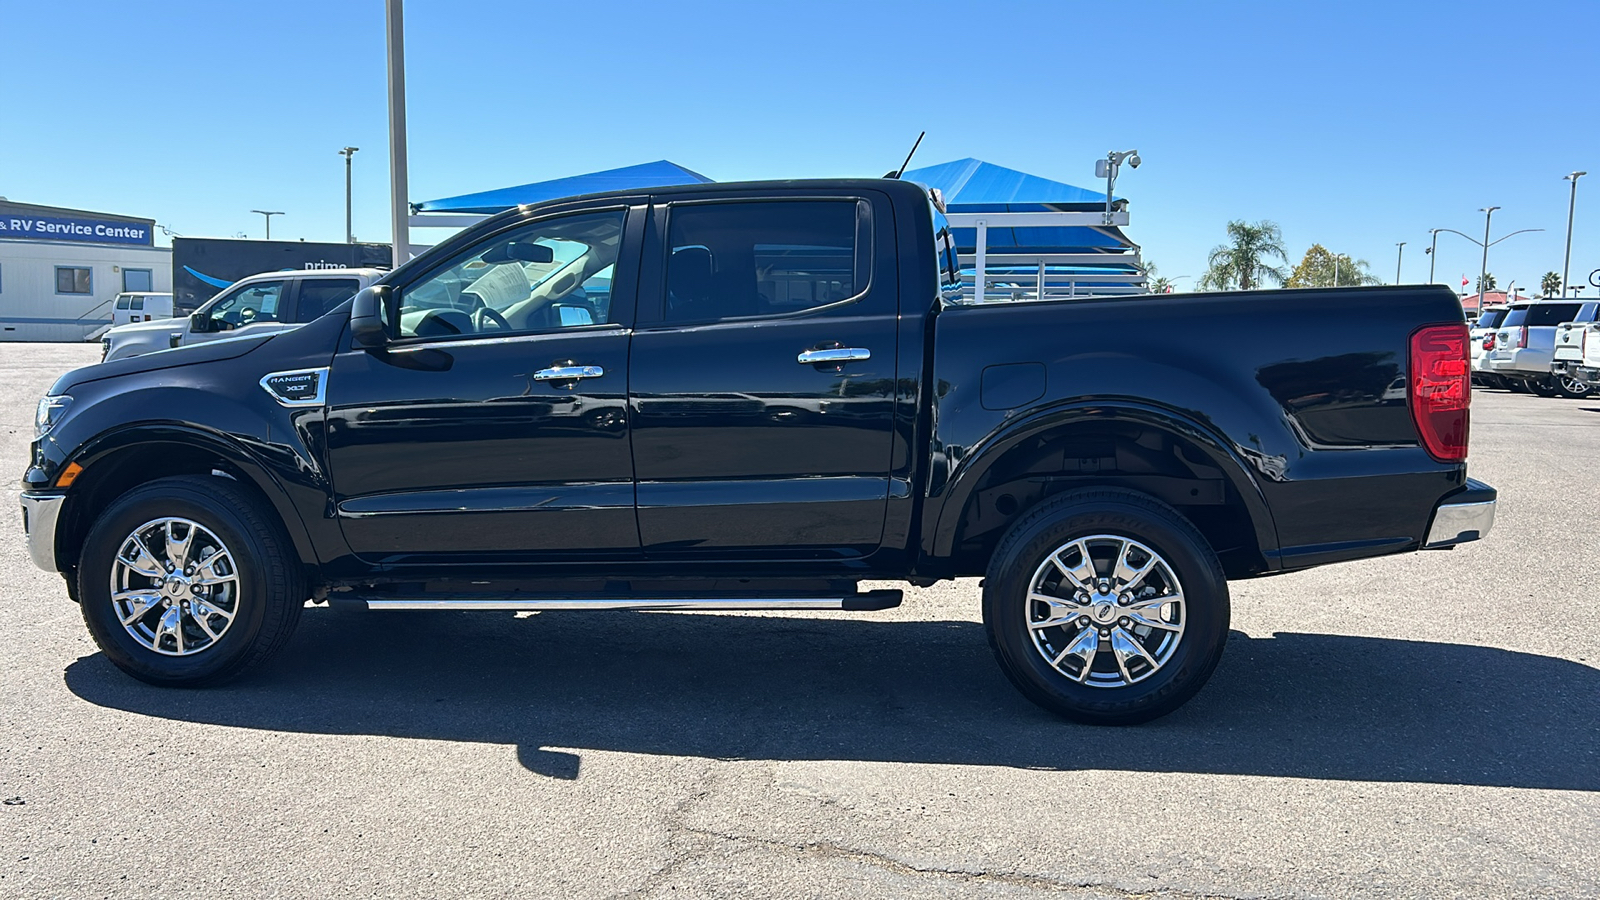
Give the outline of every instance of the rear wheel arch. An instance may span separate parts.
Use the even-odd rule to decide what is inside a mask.
[[[934,556],[953,561],[962,570],[982,571],[999,538],[1031,509],[1064,490],[1082,487],[1111,487],[1133,490],[1179,508],[1223,558],[1230,577],[1248,576],[1276,568],[1277,531],[1260,486],[1245,460],[1212,430],[1168,410],[1142,405],[1109,406],[1098,403],[1061,410],[1014,426],[973,449],[948,485],[931,548]],[[1109,470],[1093,473],[1054,471],[1044,460],[1086,442],[1139,450],[1132,457],[1147,459],[1148,468],[1137,461],[1130,471]],[[1149,455],[1152,447],[1164,447],[1188,468],[1197,485],[1202,479],[1192,473],[1213,470],[1225,483],[1225,503],[1188,506],[1183,495],[1172,493],[1181,483],[1147,477],[1162,474],[1163,460]],[[1012,493],[1012,508],[992,508],[992,498],[1006,496],[1004,486],[1012,484],[1033,487],[1032,492]],[[1171,466],[1164,474],[1183,478],[1182,466]],[[979,518],[987,519],[976,532],[972,525]]]
[[[273,475],[245,449],[219,435],[191,428],[163,426],[158,429],[129,428],[107,433],[90,440],[69,459],[84,468],[67,492],[57,538],[57,560],[64,570],[76,567],[84,541],[99,515],[120,497],[139,486],[166,477],[186,475],[208,476],[231,481],[258,498],[275,514],[302,564],[309,569],[318,565],[315,551],[301,516]]]

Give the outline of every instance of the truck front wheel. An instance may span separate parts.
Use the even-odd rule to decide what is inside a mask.
[[[306,597],[298,562],[280,525],[257,498],[230,481],[215,477],[183,476],[158,479],[129,491],[110,505],[94,524],[86,538],[77,573],[81,612],[96,643],[113,664],[135,678],[162,686],[196,686],[220,682],[263,660],[285,642],[296,625]]]
[[[1166,504],[1134,491],[1107,488],[1076,490],[1049,499],[1023,516],[1002,539],[989,564],[984,590],[984,618],[989,641],[1004,672],[1023,694],[1044,708],[1075,721],[1093,724],[1137,724],[1169,713],[1191,698],[1208,680],[1220,657],[1228,633],[1229,595],[1220,564],[1206,541],[1182,515]]]

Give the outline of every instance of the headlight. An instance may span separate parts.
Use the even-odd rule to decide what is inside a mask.
[[[72,402],[72,398],[66,394],[56,396],[46,396],[39,401],[36,412],[35,435],[36,439],[44,436],[64,417]]]

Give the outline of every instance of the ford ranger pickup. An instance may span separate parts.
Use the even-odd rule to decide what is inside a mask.
[[[1436,286],[1180,294],[963,305],[959,258],[936,196],[914,183],[884,179],[708,184],[573,198],[506,211],[425,252],[314,321],[291,330],[222,339],[82,368],[61,377],[40,404],[22,501],[28,546],[37,566],[60,573],[105,657],[135,678],[165,686],[213,684],[259,663],[287,640],[308,601],[385,610],[878,610],[900,603],[900,590],[861,590],[860,583],[982,577],[982,614],[998,664],[1026,697],[1067,718],[1094,723],[1143,722],[1179,707],[1212,675],[1228,636],[1230,581],[1480,539],[1492,524],[1496,491],[1468,477],[1469,337],[1459,301]]]

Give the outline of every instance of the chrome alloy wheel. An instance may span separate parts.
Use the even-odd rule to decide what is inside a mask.
[[[232,624],[239,607],[240,581],[232,554],[219,538],[199,524],[183,518],[160,518],[141,525],[125,538],[113,561],[111,575],[111,599],[116,616],[128,633],[146,648],[166,656],[187,656],[205,651],[215,645]]]
[[[1557,384],[1563,391],[1575,397],[1582,397],[1588,395],[1594,387],[1587,382],[1568,376],[1563,375],[1557,377]]]
[[[1030,582],[1026,616],[1034,645],[1049,665],[1072,680],[1092,687],[1117,688],[1134,684],[1157,672],[1172,656],[1182,639],[1187,618],[1183,590],[1170,564],[1144,544],[1121,536],[1101,534],[1075,539],[1052,552],[1036,570]]]

